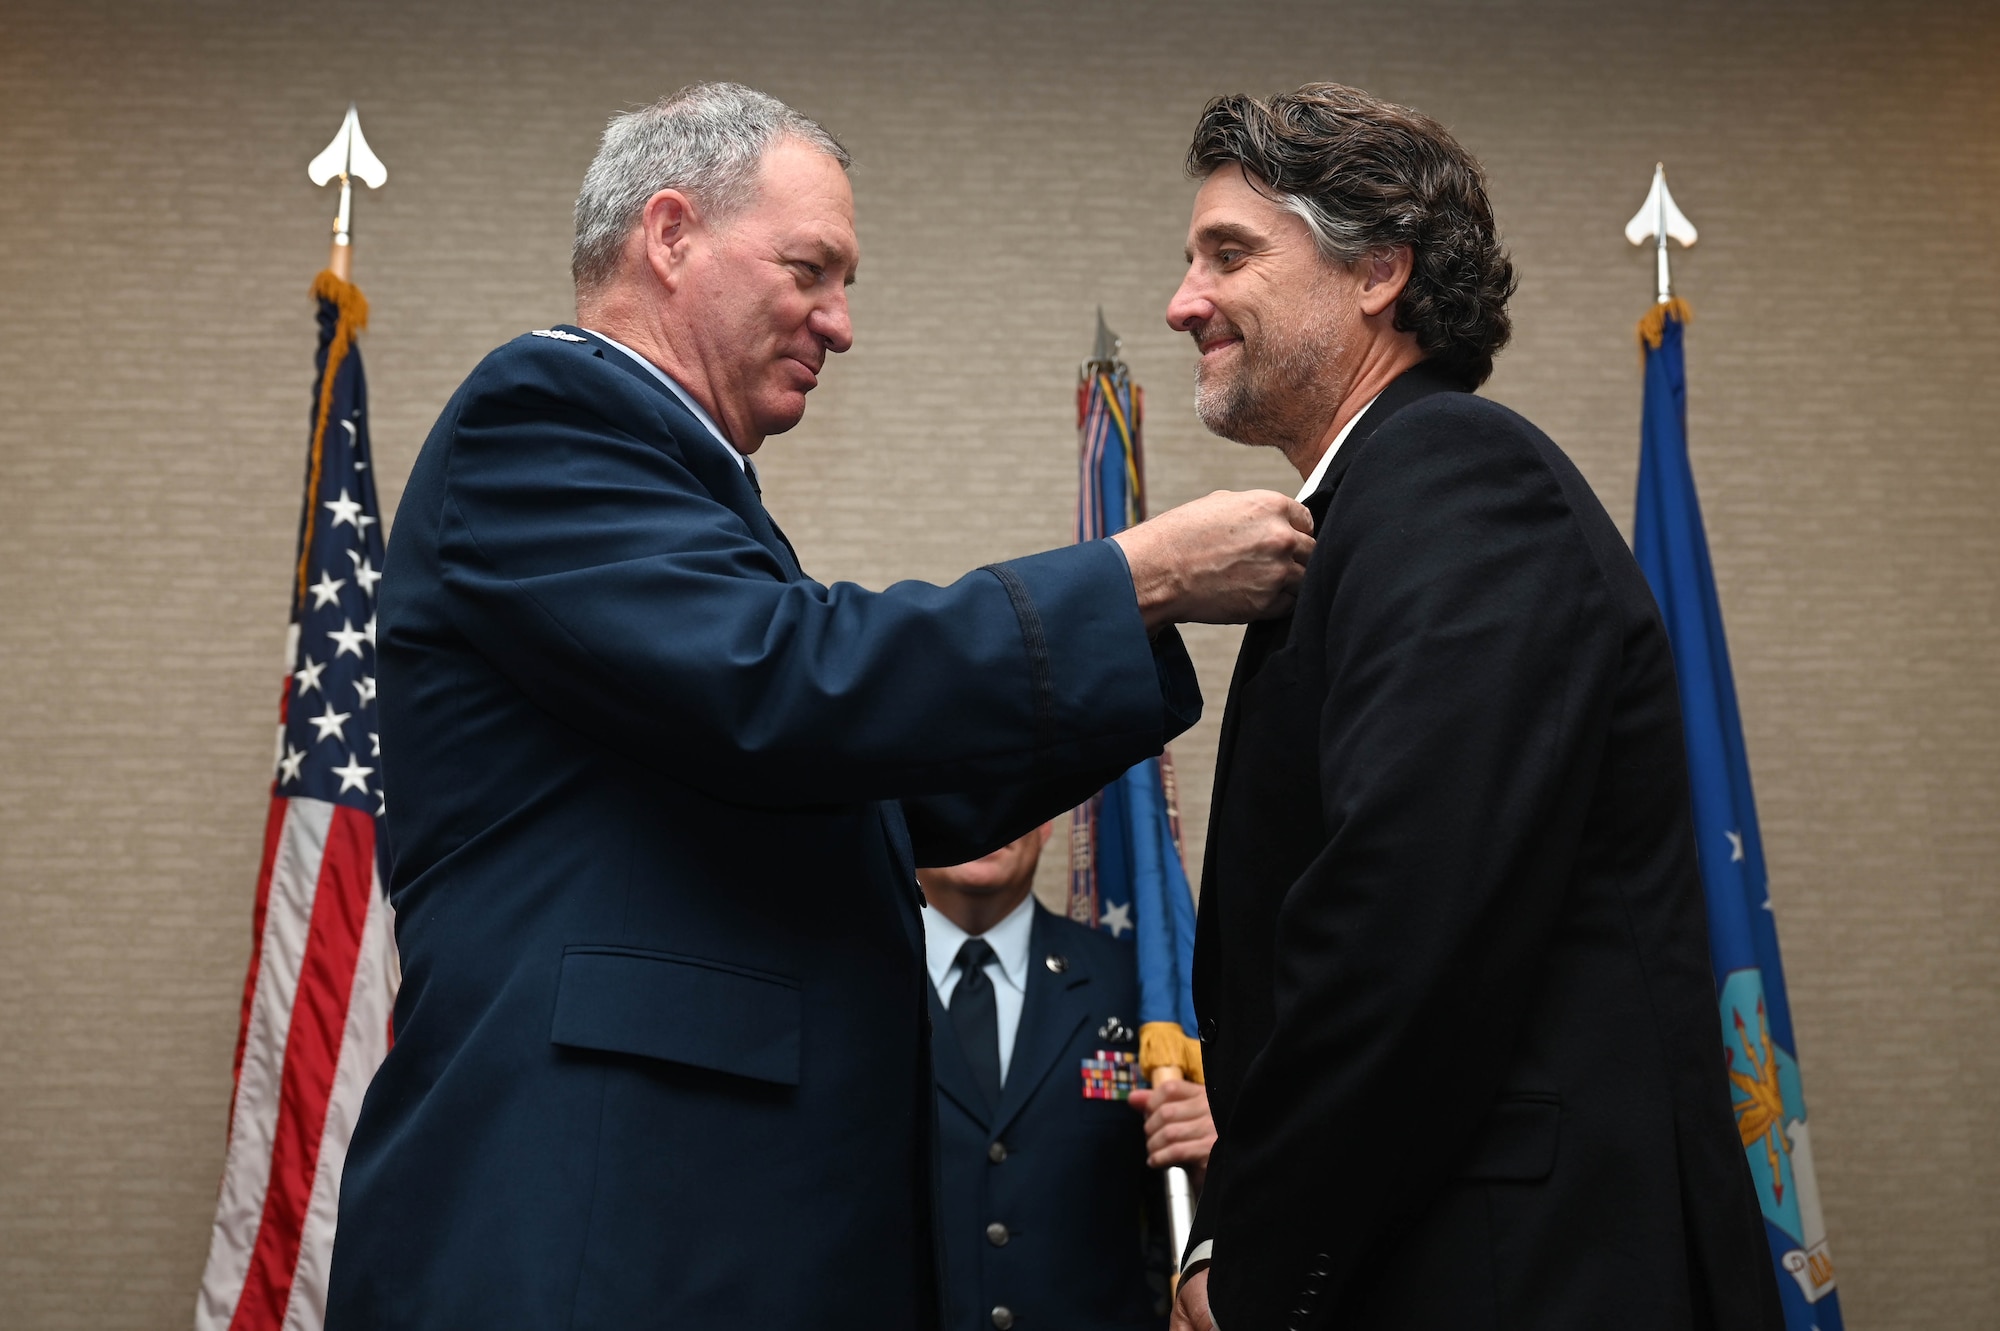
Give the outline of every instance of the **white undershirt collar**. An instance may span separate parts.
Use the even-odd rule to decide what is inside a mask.
[[[1333,459],[1350,433],[1379,397],[1379,393],[1367,402],[1341,429],[1321,456],[1296,497],[1297,502],[1304,503],[1319,487]]]

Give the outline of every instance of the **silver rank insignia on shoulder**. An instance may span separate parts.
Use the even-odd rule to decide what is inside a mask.
[[[582,336],[557,329],[537,329],[531,330],[530,335],[537,337],[546,338],[575,343],[582,343],[589,340]]]

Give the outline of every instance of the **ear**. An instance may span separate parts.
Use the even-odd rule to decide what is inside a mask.
[[[1039,845],[1046,846],[1052,835],[1055,823],[1051,820],[1041,825],[1038,830],[1039,834]]]
[[[1392,309],[1406,288],[1413,268],[1413,251],[1407,244],[1373,250],[1363,256],[1357,265],[1362,279],[1359,295],[1360,310],[1366,317],[1378,317]]]
[[[675,290],[684,276],[693,234],[700,229],[703,219],[694,202],[678,190],[666,189],[655,193],[646,202],[642,210],[637,239],[647,266],[668,291]]]

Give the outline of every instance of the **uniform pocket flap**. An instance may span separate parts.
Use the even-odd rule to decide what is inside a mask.
[[[659,1059],[783,1085],[799,1084],[801,999],[796,981],[698,959],[636,949],[575,945],[564,950],[550,1039],[554,1044]]]
[[[1552,1096],[1508,1097],[1496,1103],[1471,1151],[1461,1176],[1467,1179],[1510,1182],[1534,1182],[1543,1179],[1554,1169],[1561,1113],[1560,1100]]]

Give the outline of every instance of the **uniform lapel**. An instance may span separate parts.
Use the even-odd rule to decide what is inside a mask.
[[[669,388],[627,355],[590,334],[592,351],[608,364],[616,366],[652,390],[683,429],[678,432],[683,442],[682,459],[710,494],[744,521],[756,540],[774,555],[786,575],[786,581],[799,581],[804,575],[794,550],[765,510],[759,490],[747,472]],[[558,330],[589,334],[589,330],[559,324]]]
[[[1090,1017],[1089,974],[1088,959],[1078,951],[1063,952],[1057,947],[1050,915],[1037,904],[1033,909],[1028,976],[1024,1007],[999,1105],[991,1127],[996,1134],[1004,1133],[1057,1064],[1078,1030]],[[1059,972],[1050,968],[1049,959],[1060,955],[1064,969]]]

